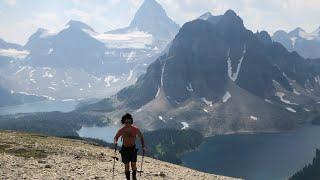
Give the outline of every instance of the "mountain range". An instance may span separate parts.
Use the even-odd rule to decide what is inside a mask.
[[[124,87],[134,83],[139,75],[145,72],[146,68],[166,47],[168,43],[172,40],[180,27],[170,19],[164,10],[156,1],[146,0],[138,10],[130,25],[125,31],[115,30],[113,32],[101,33],[96,32],[93,28],[80,21],[70,20],[60,32],[54,32],[40,28],[33,34],[31,35],[26,44],[22,46],[0,40],[0,69],[1,85],[11,91],[48,96],[54,99],[71,99],[97,97],[104,97],[112,94]],[[155,21],[162,23],[155,24]]]
[[[320,27],[310,33],[307,32],[301,28],[297,28],[289,32],[288,33],[282,30],[276,31],[272,37],[273,41],[279,42],[284,46],[290,51],[295,51],[305,58],[310,58],[314,59],[316,58],[320,58]]]
[[[91,105],[80,108],[81,112],[100,115],[110,118],[114,123],[118,123],[120,116],[126,112],[132,112],[138,125],[148,130],[163,128],[177,128],[181,129],[192,128],[207,136],[240,132],[270,132],[292,130],[298,123],[305,122],[309,115],[318,111],[319,91],[320,85],[318,68],[295,52],[290,52],[279,43],[273,41],[268,33],[264,31],[255,33],[245,28],[243,21],[234,11],[228,10],[224,15],[216,16],[207,13],[197,19],[183,25],[172,42],[168,51],[161,56],[148,67],[146,73],[140,76],[135,84],[123,89],[113,96]]]

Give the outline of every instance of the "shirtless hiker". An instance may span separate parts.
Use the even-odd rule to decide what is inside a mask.
[[[115,137],[114,138],[114,144],[116,148],[119,137],[122,137],[123,141],[123,144],[120,151],[122,161],[125,165],[125,170],[126,180],[130,180],[130,175],[129,164],[131,161],[132,175],[132,179],[134,180],[138,179],[136,177],[137,169],[136,165],[137,159],[137,155],[138,149],[137,149],[135,144],[136,136],[140,137],[143,152],[144,154],[146,147],[145,149],[144,139],[142,134],[138,128],[132,125],[133,123],[133,119],[131,114],[127,113],[122,117],[121,122],[124,126],[120,129],[118,131]]]

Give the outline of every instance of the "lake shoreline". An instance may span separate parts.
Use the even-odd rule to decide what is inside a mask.
[[[313,138],[320,134],[320,126],[311,124],[306,124],[300,125],[292,131],[279,132],[273,133],[268,132],[248,133],[235,133],[205,137],[204,141],[192,152],[185,154],[181,157],[183,166],[209,173],[212,173],[237,177],[242,177],[246,179],[276,179],[288,177],[304,166],[312,161],[315,149],[320,147],[320,140]],[[293,157],[289,157],[290,147],[294,149],[290,155]],[[268,177],[270,173],[275,175],[272,177]],[[261,175],[260,178],[256,178],[257,174]],[[267,157],[261,157],[262,153]],[[291,163],[286,164],[286,160]],[[261,164],[265,161],[266,165]],[[281,162],[280,159],[286,159]],[[263,170],[267,171],[268,173],[263,172]],[[273,168],[278,166],[278,169]],[[261,178],[264,176],[268,178]]]

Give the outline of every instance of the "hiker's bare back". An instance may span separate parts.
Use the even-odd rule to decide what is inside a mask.
[[[136,138],[138,135],[140,139],[144,139],[143,138],[142,134],[138,128],[132,125],[127,125],[118,130],[118,131],[116,135],[116,140],[121,137],[123,138],[123,146],[127,147],[131,147],[135,145]],[[143,146],[144,148],[144,145]]]

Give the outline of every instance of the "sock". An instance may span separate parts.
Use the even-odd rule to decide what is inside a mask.
[[[137,180],[136,175],[137,170],[133,170],[132,173],[133,180]]]
[[[126,179],[129,180],[130,180],[130,171],[126,172],[125,171]]]

